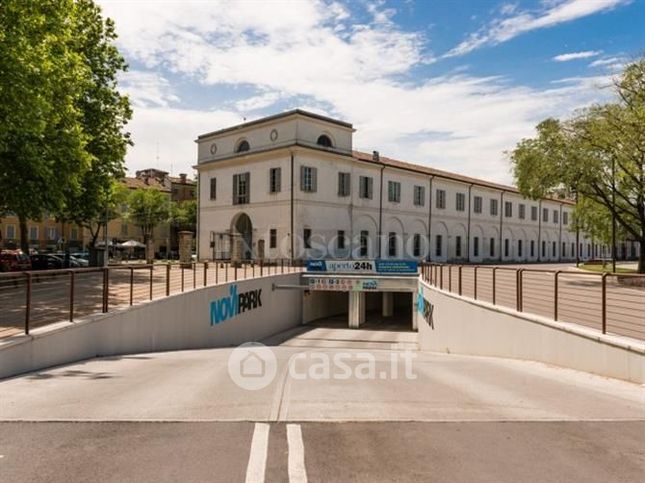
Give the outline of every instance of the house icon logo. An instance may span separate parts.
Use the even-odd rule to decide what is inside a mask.
[[[230,355],[228,361],[228,371],[232,381],[241,388],[249,390],[258,390],[267,387],[273,380],[277,372],[277,361],[273,352],[267,347],[260,343],[251,342],[243,344],[233,350]]]

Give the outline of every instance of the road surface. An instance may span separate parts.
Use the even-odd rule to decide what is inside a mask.
[[[253,391],[242,389],[229,376],[227,361],[234,349],[214,349],[145,354],[95,359],[0,381],[0,473],[6,481],[223,481],[315,481],[576,482],[637,481],[645,474],[645,387],[534,362],[443,354],[416,351],[416,334],[381,324],[360,331],[341,328],[338,322],[296,329],[268,340],[277,361],[277,375],[267,387]],[[309,370],[326,355],[329,359],[344,353],[354,374],[349,379],[313,378]],[[370,354],[375,360],[375,378],[356,378],[360,355]],[[413,353],[414,380],[399,367],[393,371],[391,359]],[[289,374],[289,362],[302,353],[298,374],[310,374],[304,380]]]

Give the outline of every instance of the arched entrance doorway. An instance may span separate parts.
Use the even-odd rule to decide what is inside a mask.
[[[232,237],[232,248],[231,259],[235,260],[242,259],[251,259],[253,254],[252,249],[252,233],[253,229],[251,221],[248,215],[244,213],[239,213],[232,221],[231,229]]]

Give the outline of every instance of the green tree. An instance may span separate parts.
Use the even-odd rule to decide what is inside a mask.
[[[129,134],[125,130],[125,125],[131,117],[131,111],[127,97],[120,94],[117,88],[117,74],[127,69],[125,61],[113,44],[116,38],[113,22],[109,19],[103,19],[99,8],[91,0],[77,0],[74,17],[75,27],[74,48],[82,57],[89,68],[90,76],[83,95],[79,100],[78,106],[82,114],[83,129],[88,138],[85,148],[91,157],[90,168],[82,175],[79,189],[70,190],[66,193],[65,208],[61,215],[64,220],[87,228],[91,234],[90,245],[94,246],[107,214],[109,220],[118,216],[118,205],[124,201],[123,188],[120,183],[115,184],[115,179],[121,179],[125,174],[124,159],[127,148],[131,143]]]
[[[154,230],[158,225],[169,222],[171,213],[170,201],[167,195],[158,190],[152,189],[137,189],[130,192],[127,202],[128,208],[126,218],[140,228],[143,236],[146,247],[146,258],[149,263],[153,263],[154,255],[152,248],[152,239]]]
[[[195,200],[189,200],[185,201],[172,203],[171,210],[171,225],[177,230],[182,230],[195,231],[197,219],[197,204]]]
[[[68,15],[75,9],[73,0],[45,0],[37,2],[26,2],[19,0],[3,0],[0,10],[0,207],[15,213],[19,217],[21,247],[27,251],[27,219],[32,218],[39,219],[45,210],[56,213],[64,207],[65,192],[79,189],[81,176],[90,165],[90,157],[85,148],[88,138],[82,127],[82,114],[78,105],[89,80],[88,70],[79,54],[72,48],[75,32]]]
[[[125,69],[125,63],[112,43],[115,37],[112,23],[101,18],[100,11],[91,0],[43,0],[36,2],[17,0],[3,0],[0,9],[0,209],[14,212],[19,217],[21,248],[27,249],[27,219],[40,219],[44,211],[52,213],[59,219],[80,224],[96,218],[113,177],[124,175],[123,160],[130,137],[122,131],[131,114],[127,99],[116,91],[116,74]]]
[[[640,250],[638,271],[645,274],[645,60],[639,60],[627,66],[615,83],[616,102],[593,106],[564,121],[548,119],[537,125],[537,137],[522,140],[511,153],[515,178],[519,189],[526,197],[537,198],[559,191],[577,196],[578,202],[574,215],[576,225],[597,239],[606,243],[610,237],[612,218],[616,219],[618,236],[640,242]]]

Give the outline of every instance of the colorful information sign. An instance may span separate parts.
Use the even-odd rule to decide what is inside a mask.
[[[362,274],[367,273],[383,275],[414,274],[418,273],[418,264],[416,261],[404,260],[309,260],[307,263],[307,271],[312,272],[335,273],[345,273]]]
[[[373,291],[378,290],[378,281],[371,279],[354,279],[338,277],[321,277],[319,278],[309,278],[309,287],[313,290],[336,291]]]

